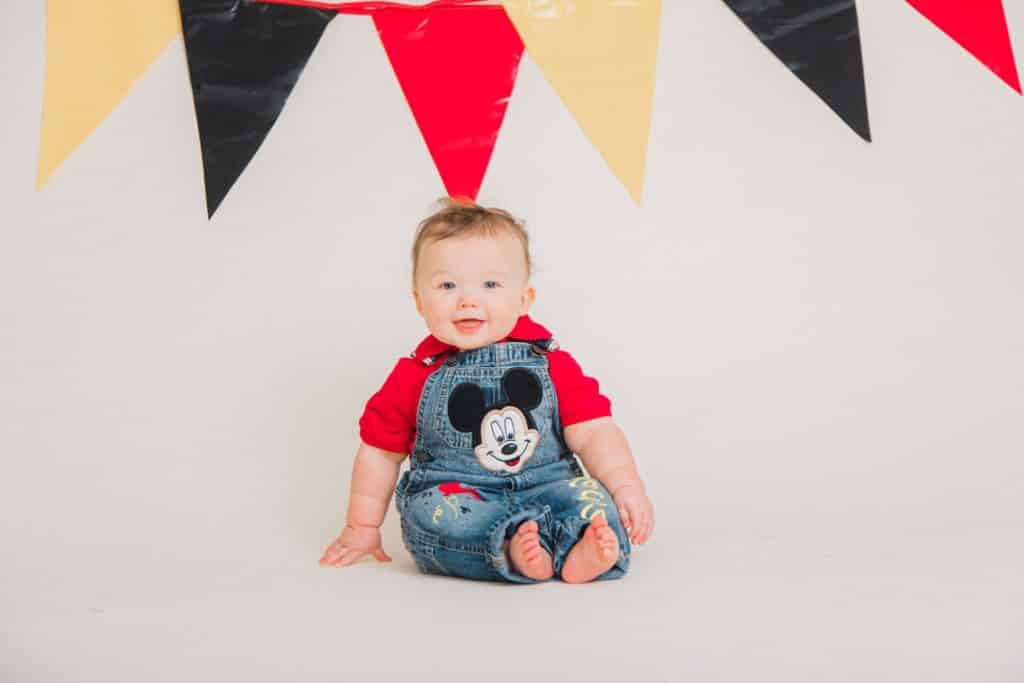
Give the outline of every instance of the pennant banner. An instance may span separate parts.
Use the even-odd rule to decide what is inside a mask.
[[[390,8],[372,12],[373,20],[395,74],[449,195],[476,198],[496,141],[514,85],[523,49],[522,42],[501,6],[438,5],[419,8]]]
[[[974,56],[1017,92],[1021,94],[1021,86],[1012,47],[1002,0],[973,0],[967,3],[960,0],[908,0],[909,4]]]
[[[173,0],[104,0],[100,2],[82,2],[78,0],[46,0],[46,68],[36,186],[37,190],[44,186],[54,172],[123,99],[134,83],[149,67],[181,29],[177,2]]]
[[[260,146],[274,124],[334,12],[309,8],[254,4],[246,0],[181,0],[181,14],[202,152],[208,213],[211,217]]]
[[[871,140],[857,12],[854,0],[787,0],[783,2],[765,2],[761,0],[722,0],[771,51],[857,133],[867,141]]]
[[[397,2],[338,2],[326,0],[110,0],[100,3],[47,0],[46,74],[37,176],[37,190],[112,110],[182,27],[202,150],[208,213],[211,217],[271,130],[329,22],[339,13],[371,16],[389,61],[449,195],[476,199],[495,145],[515,83],[524,45],[614,174],[640,204],[650,126],[662,0],[598,1],[544,0],[439,0],[419,5]],[[865,140],[871,141],[857,13],[854,0],[722,0],[779,59]],[[906,0],[909,4],[980,60],[1019,93],[1021,89],[1002,0]]]
[[[503,4],[526,46],[527,50],[578,122],[584,132],[637,204],[641,200],[652,107],[661,6],[660,0],[636,0],[632,2],[574,2],[570,0],[552,0],[540,3],[529,0],[505,0]]]

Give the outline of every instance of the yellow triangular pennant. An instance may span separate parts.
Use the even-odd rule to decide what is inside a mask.
[[[110,113],[123,98],[134,83],[181,30],[178,0],[104,0],[100,2],[83,2],[79,0],[47,0],[46,70],[36,189],[41,188],[60,165]]]
[[[645,160],[650,127],[661,4],[661,0],[634,0],[630,2],[553,0],[503,0],[503,5],[524,41],[527,51],[554,87],[585,133],[638,204],[642,194]]]

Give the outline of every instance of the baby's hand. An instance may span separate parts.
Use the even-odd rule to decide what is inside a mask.
[[[327,547],[319,561],[320,566],[331,566],[342,567],[353,563],[364,555],[372,553],[377,560],[383,562],[390,562],[391,558],[383,551],[379,528],[366,526],[354,526],[346,524],[342,534]]]
[[[645,543],[650,537],[653,530],[654,522],[653,506],[642,485],[628,484],[617,490],[613,497],[618,509],[619,515],[632,543],[639,545]]]

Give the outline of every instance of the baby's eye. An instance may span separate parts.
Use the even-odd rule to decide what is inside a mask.
[[[450,281],[445,281],[439,284],[439,286],[443,289],[451,289],[455,288],[455,283]]]
[[[491,280],[489,280],[485,282],[485,287],[488,288],[496,288],[500,286],[500,285],[497,281]]]

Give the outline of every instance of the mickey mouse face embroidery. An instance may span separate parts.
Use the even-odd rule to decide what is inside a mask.
[[[509,407],[499,410],[491,410],[484,417],[481,429],[481,443],[475,447],[474,451],[478,460],[485,468],[495,471],[518,471],[521,465],[532,456],[539,436],[537,430],[530,428],[522,411],[515,407]]]
[[[501,382],[509,401],[486,406],[482,389],[478,385],[471,383],[459,384],[451,393],[448,404],[448,413],[451,424],[459,431],[474,433],[474,453],[481,466],[490,471],[514,473],[520,471],[525,463],[533,456],[540,435],[529,412],[540,404],[542,393],[540,382],[533,373],[521,368],[513,368],[503,375]]]

